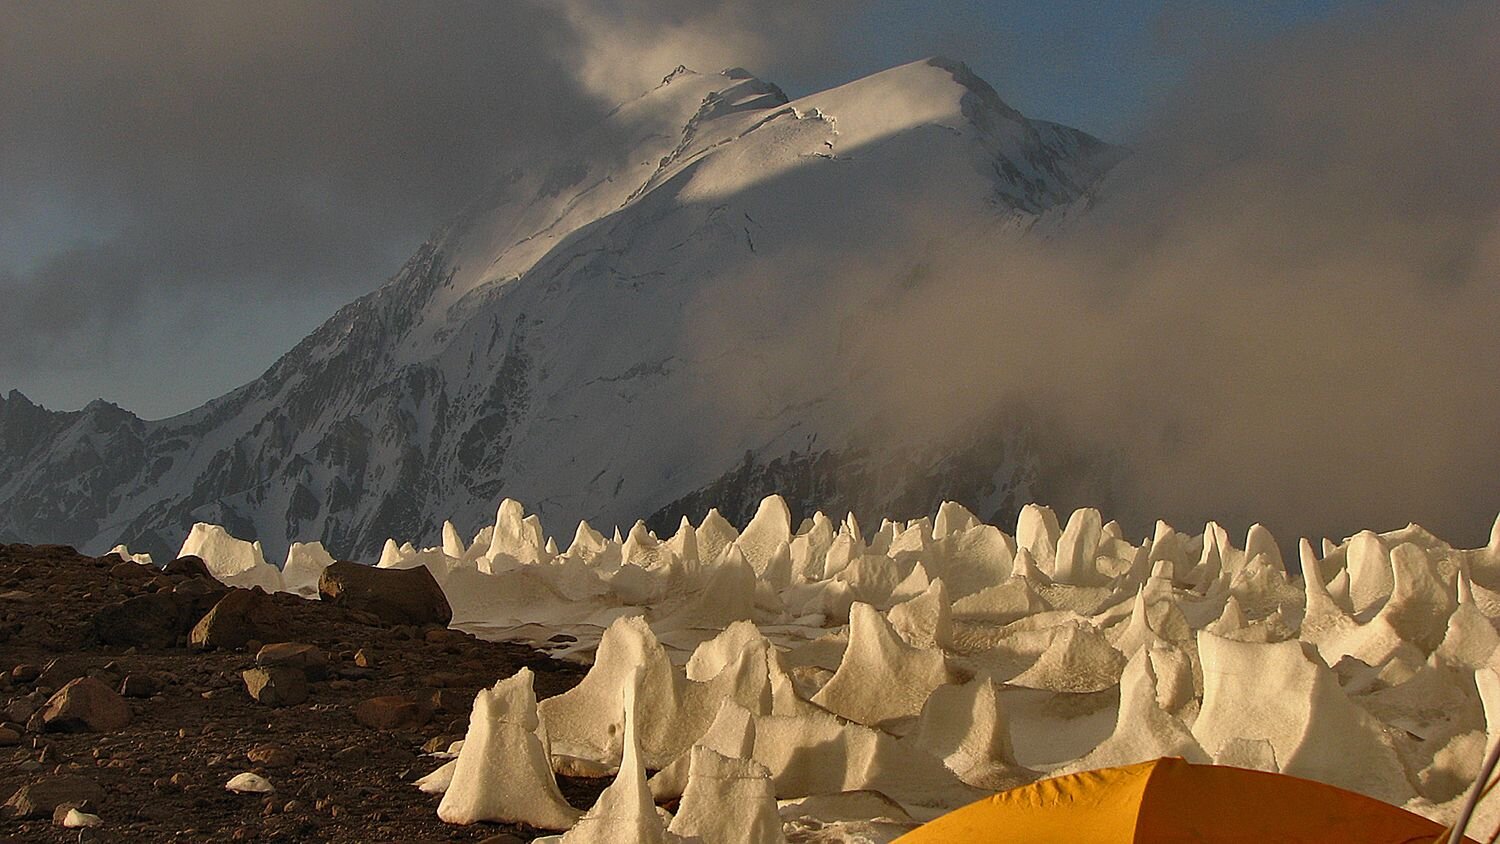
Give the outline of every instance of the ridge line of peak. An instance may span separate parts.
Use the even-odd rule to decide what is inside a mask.
[[[683,64],[679,64],[662,78],[660,85],[658,87],[666,85],[670,83],[677,78],[684,75],[698,75],[696,71],[690,69]]]
[[[952,76],[955,82],[967,89],[987,105],[1009,118],[1024,122],[1028,119],[1021,113],[1003,100],[993,86],[977,74],[965,63],[940,54],[926,58],[923,63],[947,72]]]

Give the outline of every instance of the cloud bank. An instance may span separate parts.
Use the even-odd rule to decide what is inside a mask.
[[[1054,235],[1018,246],[975,238],[971,223],[898,195],[877,204],[901,211],[880,253],[784,257],[785,267],[841,267],[786,335],[812,339],[780,349],[737,399],[766,394],[760,386],[821,371],[875,372],[857,400],[879,406],[903,440],[957,441],[1020,406],[1059,443],[1094,460],[1081,478],[1042,478],[1058,508],[1102,504],[1136,534],[1149,534],[1156,516],[1188,529],[1214,518],[1238,531],[1262,520],[1284,540],[1419,523],[1457,541],[1483,544],[1500,503],[1500,341],[1500,100],[1489,93],[1500,72],[1500,9],[1490,3],[1348,13],[1205,63],[1153,119],[1132,155],[1103,181],[1096,206]],[[744,324],[800,317],[749,300],[711,303]]]

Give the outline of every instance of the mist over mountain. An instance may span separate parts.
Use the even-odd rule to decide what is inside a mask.
[[[263,542],[273,559],[292,540],[318,539],[344,556],[371,557],[391,534],[435,540],[444,517],[467,528],[489,520],[500,496],[525,500],[550,524],[630,522],[649,513],[659,525],[715,505],[741,521],[766,492],[781,491],[799,508],[922,513],[951,497],[1004,522],[1025,502],[1066,481],[1077,452],[1056,441],[1021,406],[998,409],[982,424],[917,438],[878,396],[888,378],[867,334],[902,297],[918,289],[946,243],[976,239],[999,251],[1066,227],[1122,152],[1078,130],[1025,118],[960,63],[932,58],[789,102],[778,87],[738,69],[708,74],[681,68],[565,148],[507,173],[451,224],[432,236],[384,286],[342,309],[256,380],[187,414],[151,422],[102,401],[75,412],[48,412],[14,391],[0,403],[0,537],[53,540],[101,551],[122,540],[137,549],[169,552],[193,521],[209,521]],[[941,233],[915,223],[934,214],[944,220]]]
[[[339,554],[369,557],[392,534],[431,543],[446,516],[465,532],[490,522],[499,497],[521,499],[563,537],[577,518],[624,527],[642,518],[660,533],[714,506],[741,523],[764,493],[786,493],[798,518],[814,507],[870,519],[919,517],[948,497],[1003,526],[1026,500],[1109,509],[1131,536],[1150,535],[1154,518],[1185,527],[1213,520],[1238,533],[1261,521],[1284,542],[1418,523],[1460,543],[1482,543],[1500,500],[1500,391],[1492,315],[1500,311],[1500,99],[1476,96],[1500,73],[1500,9],[1477,3],[1341,14],[1202,65],[1124,151],[1068,128],[1020,115],[957,62],[917,62],[795,100],[743,71],[678,73],[500,176],[379,290],[344,308],[258,379],[179,418],[147,423],[110,404],[51,414],[12,394],[0,411],[0,535],[171,551],[194,520],[220,523],[275,550],[291,539],[321,539]]]

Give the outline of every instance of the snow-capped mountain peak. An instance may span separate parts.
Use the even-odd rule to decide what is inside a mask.
[[[1028,471],[1023,448],[1005,431],[964,455],[883,457],[863,447],[850,419],[824,409],[872,373],[779,370],[767,362],[766,349],[800,342],[789,330],[828,334],[833,321],[794,319],[833,277],[828,255],[877,246],[903,260],[895,209],[937,207],[981,236],[1014,237],[1040,214],[1075,203],[1115,160],[1115,150],[1077,130],[1024,118],[960,63],[934,57],[796,99],[740,68],[705,74],[678,67],[654,88],[621,105],[570,149],[541,151],[486,190],[378,290],[345,307],[252,383],[177,418],[147,423],[111,405],[51,414],[14,393],[0,404],[0,538],[64,540],[95,551],[126,541],[134,549],[167,552],[195,521],[218,523],[238,537],[259,538],[273,560],[294,540],[318,540],[339,555],[374,557],[391,533],[436,542],[443,516],[487,522],[502,496],[533,502],[550,529],[565,533],[581,517],[603,526],[646,511],[667,524],[716,504],[732,519],[744,520],[766,486],[797,490],[824,508],[931,509],[941,497],[961,498],[987,514],[1010,506]],[[933,462],[959,460],[973,489],[929,489]],[[910,274],[910,267],[862,279],[861,295],[876,296]]]

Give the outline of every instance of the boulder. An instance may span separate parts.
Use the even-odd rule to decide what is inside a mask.
[[[213,576],[206,563],[199,557],[195,555],[179,556],[168,563],[162,569],[163,574],[171,576],[202,577],[213,580]]]
[[[294,751],[277,745],[263,744],[251,748],[246,753],[247,759],[253,763],[274,770],[292,768],[296,763],[297,757]]]
[[[60,688],[70,681],[87,675],[90,668],[95,667],[96,661],[81,653],[72,652],[50,659],[43,667],[34,682],[37,687],[44,687],[50,690]]]
[[[150,580],[156,573],[155,568],[130,561],[124,561],[112,565],[109,572],[111,577],[141,583]]]
[[[39,705],[28,697],[17,697],[11,699],[0,713],[7,720],[14,723],[26,723],[39,708]]]
[[[230,589],[193,628],[188,639],[192,647],[202,649],[242,649],[250,641],[272,642],[284,640],[287,621],[285,612],[274,603],[266,593],[257,589]]]
[[[229,588],[216,580],[208,577],[195,576],[176,581],[170,590],[173,595],[182,596],[195,601],[206,602],[205,611],[221,598]]]
[[[307,679],[316,680],[324,679],[327,675],[328,667],[326,654],[318,647],[310,644],[291,642],[281,642],[263,646],[256,654],[256,664],[263,667],[283,667],[296,669],[305,674]]]
[[[264,705],[275,707],[301,704],[308,698],[308,685],[306,676],[300,669],[283,666],[270,666],[249,669],[242,672],[242,678],[248,693],[254,700]]]
[[[130,698],[143,698],[150,697],[158,693],[161,685],[157,679],[149,674],[133,673],[125,676],[122,680],[119,691],[122,696]]]
[[[41,711],[40,716],[45,729],[51,731],[83,732],[110,732],[123,728],[131,721],[131,712],[128,702],[109,686],[92,677],[82,677],[69,682],[51,697]]]
[[[121,602],[107,605],[96,612],[93,621],[93,630],[96,639],[103,644],[124,647],[163,649],[171,647],[191,621],[186,601],[165,593],[151,593],[133,597]],[[135,569],[141,568],[138,564],[130,563]]]
[[[419,728],[427,723],[431,716],[430,710],[420,702],[408,697],[397,695],[390,695],[366,699],[355,706],[354,713],[356,720],[363,725],[370,728],[385,731]]]
[[[104,791],[98,783],[86,777],[69,774],[59,774],[41,778],[20,788],[5,805],[13,810],[17,819],[49,818],[59,805],[96,805],[104,800]]]
[[[425,566],[403,569],[382,569],[339,560],[323,570],[319,583],[319,592],[322,600],[341,606],[372,613],[388,624],[437,625],[446,626],[452,621],[452,610],[441,588]]]

